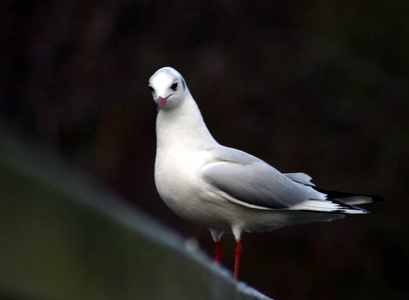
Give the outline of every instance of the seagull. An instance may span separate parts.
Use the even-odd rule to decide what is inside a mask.
[[[284,226],[317,222],[325,222],[343,218],[345,214],[368,214],[367,210],[355,206],[381,200],[378,196],[331,191],[317,187],[311,181],[311,177],[304,173],[282,173],[264,161],[248,153],[219,144],[210,133],[182,75],[172,67],[162,67],[149,78],[149,87],[157,107],[156,131],[157,143],[154,174],[156,187],[159,195],[166,205],[180,217],[190,222],[209,229],[215,245],[215,263],[220,264],[222,253],[220,239],[224,233],[233,233],[236,242],[235,249],[234,279],[238,280],[242,246],[240,241],[242,232],[263,232],[272,231]]]

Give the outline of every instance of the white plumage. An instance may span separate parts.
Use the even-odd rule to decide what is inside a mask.
[[[157,142],[157,150],[155,164],[155,183],[160,196],[167,205],[180,217],[209,229],[216,244],[216,262],[220,261],[221,251],[219,240],[224,232],[232,232],[236,240],[236,251],[235,278],[237,279],[241,250],[240,237],[242,232],[271,231],[289,225],[340,219],[346,214],[366,214],[365,210],[352,206],[371,202],[381,198],[372,196],[328,191],[317,187],[311,183],[311,177],[303,173],[295,173],[283,174],[265,162],[245,152],[220,145],[211,135],[204,122],[198,107],[192,96],[182,76],[174,68],[164,67],[153,74],[149,81],[149,85],[158,110],[156,126]]]

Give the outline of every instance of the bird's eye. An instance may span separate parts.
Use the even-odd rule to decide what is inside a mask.
[[[174,91],[176,91],[178,84],[178,82],[176,82],[171,85],[171,89]]]
[[[154,90],[155,91],[150,85],[149,88],[153,94]]]

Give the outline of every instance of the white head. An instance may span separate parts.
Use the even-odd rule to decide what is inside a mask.
[[[157,105],[157,110],[169,110],[181,104],[186,97],[186,96],[190,94],[185,81],[180,73],[174,69],[170,67],[164,67],[155,72],[149,79],[149,87],[152,93],[153,99]]]

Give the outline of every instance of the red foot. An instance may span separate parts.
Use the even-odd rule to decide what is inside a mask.
[[[220,263],[222,255],[222,248],[220,242],[221,241],[216,241],[215,244],[215,263],[218,264]]]
[[[240,241],[237,240],[236,242],[236,246],[234,250],[235,258],[234,275],[234,280],[238,280],[239,268],[241,256],[242,251],[242,247]]]

